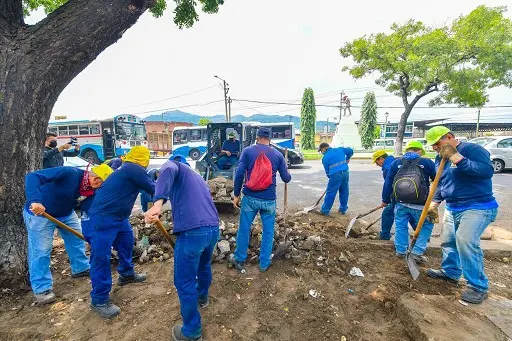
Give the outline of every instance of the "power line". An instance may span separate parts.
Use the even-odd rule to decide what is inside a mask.
[[[200,107],[205,106],[216,103],[223,102],[225,101],[223,100],[214,100],[216,101],[205,102],[207,103],[193,104],[186,105],[170,108],[164,108],[146,111],[142,112],[137,112],[131,114],[135,115],[138,115],[150,113],[168,111],[172,110],[176,110],[191,107]]]
[[[217,85],[214,85],[209,87],[197,90],[191,92],[178,95],[160,100],[154,101],[136,105],[125,107],[126,108],[131,108],[145,106],[150,104],[154,104],[164,102],[168,100],[174,99],[178,98],[183,97],[194,94],[211,89],[217,87]]]

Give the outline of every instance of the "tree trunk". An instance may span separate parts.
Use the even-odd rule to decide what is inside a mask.
[[[27,172],[40,168],[42,161],[42,149],[49,119],[54,105],[58,97],[67,84],[97,57],[106,48],[117,41],[128,28],[132,26],[146,9],[154,4],[154,1],[132,0],[70,0],[39,23],[33,26],[24,25],[21,13],[21,0],[1,0],[0,6],[0,105],[0,287],[15,287],[26,280],[26,257],[27,253],[26,232],[22,219],[22,209],[25,200],[24,189],[24,178]]]
[[[412,106],[408,105],[402,114],[399,123],[397,131],[397,137],[395,141],[394,154],[396,156],[402,156],[403,153],[402,148],[405,130],[408,118],[411,112],[412,108]]]

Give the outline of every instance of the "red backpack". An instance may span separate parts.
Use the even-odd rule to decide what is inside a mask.
[[[272,165],[265,153],[261,152],[258,156],[253,166],[250,179],[246,183],[246,187],[251,190],[258,191],[267,189],[272,183]]]

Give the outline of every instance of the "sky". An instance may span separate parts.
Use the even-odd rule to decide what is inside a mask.
[[[173,22],[174,1],[168,0],[169,7],[163,17],[157,19],[147,12],[139,20],[119,41],[107,49],[69,84],[60,96],[53,110],[52,117],[65,115],[70,119],[88,119],[112,116],[122,113],[136,114],[142,117],[175,109],[206,116],[224,113],[223,91],[216,75],[229,82],[229,94],[233,99],[232,114],[276,113],[282,115],[300,115],[300,106],[268,105],[236,101],[243,99],[300,103],[304,89],[311,86],[314,90],[317,104],[337,105],[342,89],[351,99],[352,105],[360,106],[367,91],[375,91],[378,106],[401,106],[401,100],[387,93],[375,84],[372,77],[356,81],[340,69],[351,62],[339,56],[339,49],[344,43],[367,34],[389,31],[392,22],[404,22],[411,18],[422,21],[428,25],[442,26],[482,4],[490,6],[506,5],[508,1],[446,0],[417,1],[393,0],[382,2],[364,0],[348,2],[339,0],[226,0],[217,14],[210,15],[200,12],[200,20],[190,29],[179,30]],[[456,117],[468,122],[476,120],[476,109],[414,109],[411,120]],[[481,113],[482,120],[512,120],[512,108],[484,108]],[[512,89],[498,88],[490,92],[490,105],[512,104]],[[338,114],[337,108],[317,108],[317,120],[334,119]],[[384,121],[384,113],[389,112],[389,121],[398,121],[402,109],[379,108],[379,119]],[[31,25],[45,16],[39,9],[25,20]],[[359,117],[359,109],[353,108],[354,117]],[[421,100],[417,106],[426,106],[426,100]],[[511,17],[512,6],[506,16]]]

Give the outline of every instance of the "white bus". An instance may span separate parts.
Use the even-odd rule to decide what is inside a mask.
[[[285,123],[279,122],[281,123],[259,123],[260,127],[264,127],[270,129],[272,142],[284,148],[295,149],[295,131],[293,122]]]
[[[126,154],[133,146],[147,146],[147,139],[145,126],[143,120],[136,116],[122,114],[109,119],[93,120],[60,120],[50,121],[48,131],[56,133],[59,145],[69,142],[71,137],[76,137],[81,147],[80,156],[97,164],[109,159]]]
[[[207,130],[206,126],[195,126],[191,127],[175,127],[173,130],[172,155],[181,155],[185,157],[189,157],[194,160],[198,160],[202,154],[206,151],[207,147]]]

